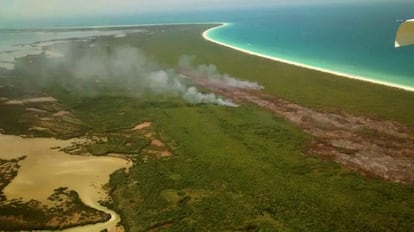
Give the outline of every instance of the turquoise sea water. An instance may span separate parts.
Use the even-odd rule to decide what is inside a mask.
[[[394,49],[395,33],[400,23],[399,19],[414,18],[414,0],[413,3],[392,4],[388,3],[383,4],[323,5],[302,7],[298,6],[294,7],[277,8],[265,10],[259,14],[246,16],[247,19],[213,31],[209,33],[209,37],[221,42],[262,54],[284,59],[303,64],[333,71],[406,86],[414,87],[414,46]]]
[[[400,20],[414,18],[414,1],[410,2],[397,0],[389,3],[316,4],[308,5],[277,5],[264,9],[260,8],[243,10],[222,10],[174,13],[151,15],[130,15],[80,18],[74,19],[61,19],[41,21],[0,23],[0,27],[60,27],[71,26],[145,24],[154,23],[227,22],[231,25],[210,32],[209,37],[218,41],[254,52],[324,69],[410,87],[414,89],[414,46],[394,49],[394,38]]]

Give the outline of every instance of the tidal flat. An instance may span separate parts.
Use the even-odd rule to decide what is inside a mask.
[[[88,41],[75,41],[50,45],[46,49],[70,55],[49,58],[42,55],[28,56],[18,60],[14,71],[0,72],[0,97],[7,98],[0,102],[0,126],[3,134],[27,137],[18,139],[64,139],[84,137],[90,141],[88,145],[74,147],[61,152],[67,156],[81,156],[85,159],[111,159],[115,156],[134,162],[128,171],[120,170],[112,174],[106,188],[111,198],[103,205],[120,215],[120,223],[126,231],[338,231],[410,231],[414,226],[410,218],[414,217],[414,189],[411,181],[399,183],[379,175],[361,172],[344,164],[320,155],[311,148],[317,137],[289,119],[255,103],[238,99],[221,89],[217,90],[208,85],[198,84],[179,68],[180,57],[187,55],[194,56],[192,66],[215,64],[214,75],[226,73],[235,78],[257,83],[265,88],[257,95],[276,104],[273,98],[284,100],[279,107],[297,105],[327,114],[352,115],[379,121],[390,121],[410,131],[414,125],[413,93],[378,85],[348,79],[247,55],[206,41],[201,36],[202,32],[215,25],[146,26],[138,33],[128,33],[123,37],[104,36]],[[187,92],[152,89],[161,85],[152,83],[142,88],[144,82],[136,83],[129,78],[118,81],[90,73],[108,74],[97,70],[90,71],[84,66],[78,66],[76,59],[97,55],[111,59],[104,59],[100,69],[116,64],[112,70],[143,72],[161,80],[162,76],[157,70],[164,70],[186,86],[195,85],[201,94],[209,94],[209,102],[191,103],[185,97]],[[104,63],[119,56],[121,60],[129,60],[121,55],[109,55],[119,51],[118,46],[137,49],[146,56],[143,63],[142,55],[129,55],[132,60],[143,67],[156,67],[137,69],[117,63]],[[389,136],[375,129],[358,131],[373,140],[379,136]],[[7,196],[7,188],[11,186],[23,168],[24,158],[15,167],[15,176],[2,191]],[[211,99],[231,100],[237,107],[215,104]],[[23,99],[52,99],[57,101],[35,102]],[[76,188],[62,182],[60,187],[76,191]],[[0,215],[11,215],[6,207]],[[333,126],[315,123],[322,129]],[[4,104],[9,101],[20,102],[23,104]],[[43,225],[36,225],[36,229],[48,229]],[[21,224],[20,229],[35,229]],[[123,77],[117,72],[107,76]],[[69,227],[80,226],[75,220]],[[86,203],[81,198],[78,206]],[[250,94],[253,90],[248,89],[243,91]],[[20,212],[13,212],[17,219]],[[8,160],[18,157],[3,157]]]

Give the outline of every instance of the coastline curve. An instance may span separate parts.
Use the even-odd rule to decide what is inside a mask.
[[[235,50],[251,55],[283,63],[317,71],[330,74],[337,76],[366,82],[399,89],[411,92],[414,92],[414,87],[382,81],[372,79],[365,77],[345,73],[317,67],[297,62],[292,61],[278,57],[271,56],[256,52],[243,48],[232,45],[212,38],[209,34],[213,31],[222,28],[226,27],[231,26],[231,23],[220,23],[220,25],[213,27],[208,29],[202,33],[202,37],[206,40],[213,43]]]

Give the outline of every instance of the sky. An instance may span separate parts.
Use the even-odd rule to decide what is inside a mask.
[[[337,2],[356,1],[354,0],[0,0],[0,19],[31,19],[75,16],[84,16],[90,14],[111,14],[134,13],[157,12],[163,11],[190,10],[194,10],[214,8],[229,8],[234,7],[238,8],[276,4],[286,4],[324,2]]]
[[[100,14],[137,13],[167,10],[182,10],[191,9],[220,7],[218,6],[228,7],[232,5],[240,5],[253,4],[248,0],[0,0],[0,16],[6,18],[33,18],[67,16],[83,16],[87,14]],[[256,0],[263,4],[266,0]]]
[[[70,26],[101,25],[107,23],[112,25],[112,22],[107,22],[110,18],[123,17],[130,15],[136,17],[145,17],[152,13],[163,13],[168,12],[183,15],[181,12],[192,12],[196,14],[201,10],[219,9],[224,10],[245,8],[249,9],[255,7],[266,7],[272,5],[285,5],[327,3],[331,4],[342,3],[346,4],[363,2],[371,4],[381,1],[390,1],[388,0],[0,0],[0,28],[20,28],[66,26]],[[74,21],[83,21],[86,25],[80,25]],[[412,0],[391,0],[394,1],[414,1]],[[140,20],[132,23],[142,23]],[[119,23],[124,25],[124,22]]]

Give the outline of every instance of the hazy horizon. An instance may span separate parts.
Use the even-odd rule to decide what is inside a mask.
[[[74,20],[80,18],[90,18],[103,19],[109,16],[130,15],[143,15],[165,13],[202,11],[211,10],[247,9],[261,7],[266,7],[274,5],[319,4],[335,4],[339,3],[344,4],[362,1],[346,0],[293,0],[289,1],[283,0],[260,0],[252,2],[244,0],[200,0],[196,1],[192,0],[162,0],[158,1],[144,0],[139,1],[127,0],[110,0],[106,1],[100,0],[92,0],[87,2],[87,4],[80,0],[69,1],[57,0],[4,0],[0,2],[0,28],[26,27],[39,26],[44,22],[50,22],[56,20]],[[385,0],[375,0],[368,3],[380,2]],[[399,0],[403,2],[408,0]]]

